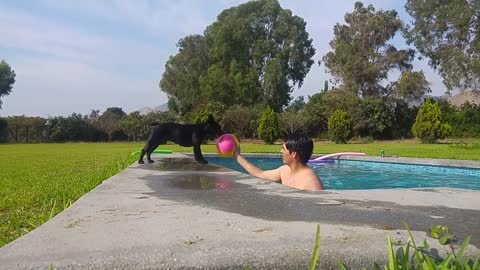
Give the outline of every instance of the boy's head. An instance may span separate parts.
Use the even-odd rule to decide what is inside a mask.
[[[290,153],[292,152],[296,152],[299,157],[300,161],[304,164],[306,164],[310,158],[312,154],[313,150],[313,142],[309,137],[304,134],[299,132],[294,132],[296,133],[289,133],[285,136],[284,143],[285,141],[285,146]]]

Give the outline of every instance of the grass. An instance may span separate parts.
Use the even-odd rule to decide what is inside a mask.
[[[0,145],[0,247],[39,226],[66,208],[84,194],[88,192],[106,179],[122,170],[134,161],[135,157],[129,157],[130,153],[143,147],[143,143],[76,143],[54,144],[8,144]],[[345,145],[338,145],[326,142],[319,142],[315,144],[314,154],[321,154],[346,151],[359,151],[378,156],[383,149],[386,155],[394,155],[408,157],[443,158],[474,160],[480,160],[480,140],[472,140],[467,143],[455,142],[440,144],[420,144],[414,141],[392,141],[363,144],[354,143]],[[241,144],[243,153],[280,153],[280,145],[266,145],[243,140]],[[173,145],[159,146],[160,149],[170,149],[176,152],[187,152],[192,153],[192,148]],[[203,152],[216,153],[215,144],[202,145]]]
[[[95,187],[104,180],[122,170],[135,159],[127,158],[128,154],[138,147],[132,144],[116,144],[73,143],[69,144],[34,144],[0,145],[0,247],[39,226],[66,208],[84,194]]]

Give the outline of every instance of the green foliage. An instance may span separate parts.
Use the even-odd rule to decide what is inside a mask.
[[[312,58],[315,52],[305,27],[306,23],[302,18],[293,15],[290,10],[282,9],[277,0],[258,0],[249,2],[224,10],[217,16],[217,20],[206,28],[203,36],[198,35],[185,37],[179,41],[179,52],[168,60],[160,84],[161,90],[176,98],[179,112],[183,114],[190,112],[196,100],[203,100],[207,102],[217,102],[227,107],[235,105],[251,106],[260,103],[264,105],[270,105],[275,111],[279,111],[289,103],[294,85],[300,87],[313,62]]]
[[[439,100],[439,106],[443,116],[445,120],[452,128],[451,137],[480,137],[480,106],[472,103],[466,102],[459,108],[451,104],[445,100]]]
[[[451,129],[450,125],[444,122],[442,117],[441,112],[437,103],[432,104],[429,98],[422,105],[419,110],[414,124],[412,128],[413,134],[418,138],[424,143],[435,143],[438,139],[442,139],[450,133]]]
[[[412,133],[412,127],[415,121],[418,111],[418,107],[409,107],[407,103],[403,100],[394,99],[392,106],[394,108],[393,117],[394,117],[392,127],[390,133],[392,138],[412,138],[413,134]]]
[[[225,110],[225,106],[221,103],[217,102],[207,102],[209,103],[205,103],[199,104],[200,105],[194,107],[192,114],[193,122],[197,123],[201,123],[206,122],[209,116],[212,115],[216,121],[221,122],[223,111]]]
[[[469,235],[462,244],[457,252],[452,248],[451,253],[444,258],[440,258],[428,252],[430,247],[425,240],[422,246],[417,245],[407,224],[406,226],[409,236],[408,242],[403,246],[395,250],[390,236],[387,236],[387,243],[388,261],[387,265],[384,265],[383,269],[388,270],[470,270],[475,270],[480,269],[480,258],[471,259],[464,255],[471,238]],[[341,262],[338,262],[339,269],[348,270],[349,268]],[[378,264],[374,264],[373,269],[381,269]],[[439,225],[434,227],[440,231],[443,226]]]
[[[326,67],[336,80],[342,82],[342,88],[352,93],[364,96],[380,96],[384,89],[380,82],[388,77],[388,73],[393,69],[397,69],[401,70],[410,69],[414,54],[414,50],[398,50],[392,45],[387,43],[402,28],[402,23],[395,10],[380,11],[376,11],[372,4],[366,7],[360,2],[355,2],[354,12],[345,14],[345,20],[346,24],[336,24],[334,27],[334,39],[329,43],[333,50],[325,55],[323,59]]]
[[[15,79],[16,74],[15,74],[14,70],[12,70],[9,64],[4,60],[3,59],[0,63],[0,110],[2,107],[2,102],[1,97],[9,95],[11,93]]]
[[[120,121],[124,116],[117,110],[109,110],[107,109],[98,119],[96,122],[96,126],[101,130],[105,132],[108,136],[108,141],[112,141],[113,135],[116,132],[120,131]]]
[[[257,133],[257,129],[260,118],[261,111],[257,108],[253,108],[242,106],[233,106],[225,111],[221,124],[223,131],[234,134],[240,139],[245,138],[253,138],[255,133]]]
[[[355,135],[363,137],[368,136],[372,137],[376,139],[384,137],[383,135],[386,130],[391,128],[394,118],[392,113],[382,99],[378,98],[365,98],[360,100],[359,104],[355,107],[355,111],[352,117],[352,122],[354,123],[353,128]]]
[[[448,231],[448,227],[447,227],[443,225],[435,225],[431,227],[431,236],[436,239],[439,239],[439,243],[443,245],[445,245],[451,242],[453,238],[453,235]]]
[[[351,115],[355,113],[356,106],[360,101],[359,97],[349,92],[337,89],[327,91],[315,94],[309,97],[309,101],[305,106],[304,113],[308,119],[308,123],[306,132],[311,136],[315,137],[327,130],[327,126],[328,118],[337,110],[342,110],[347,112]]]
[[[265,143],[269,144],[273,144],[275,140],[279,138],[279,123],[277,115],[278,114],[269,107],[271,106],[267,106],[260,120],[260,122],[257,131],[258,135]]]
[[[430,59],[429,65],[438,70],[443,79],[446,86],[449,91],[455,88],[466,89],[475,89],[480,83],[480,36],[479,32],[480,26],[480,1],[467,0],[463,1],[416,0],[408,0],[405,6],[406,10],[413,19],[413,26],[408,26],[404,32],[405,37],[410,44],[413,43],[422,55]]]
[[[105,113],[110,113],[120,116],[118,117],[122,117],[126,116],[126,114],[123,110],[122,108],[118,107],[110,107],[106,109]]]
[[[393,91],[394,96],[398,98],[403,99],[407,101],[415,101],[419,100],[426,94],[432,92],[428,85],[430,84],[425,78],[423,71],[418,72],[410,70],[405,70],[401,75],[398,81],[392,83],[391,87]]]
[[[90,139],[97,130],[95,126],[90,122],[86,121],[85,117],[80,114],[73,113],[73,114],[67,117],[61,117],[63,116],[55,117],[50,119],[51,126],[50,131],[50,140],[55,142],[76,141],[86,141]]]
[[[310,123],[308,116],[304,111],[296,111],[290,110],[282,113],[279,116],[280,129],[285,133],[293,133],[299,131],[305,132],[305,130],[307,130]]]
[[[284,110],[288,111],[299,111],[303,110],[306,104],[306,103],[303,96],[298,96],[295,100],[291,102],[289,106]]]
[[[351,138],[352,132],[352,123],[349,117],[347,112],[340,110],[336,110],[331,116],[328,120],[328,133],[331,141],[338,143],[345,143]]]
[[[128,137],[128,139],[132,139],[133,141],[137,141],[137,139],[141,139],[144,134],[144,129],[143,129],[146,124],[145,121],[145,117],[140,114],[140,112],[136,111],[120,119],[120,128]]]
[[[0,143],[3,143],[8,141],[8,123],[6,119],[0,118]]]
[[[203,95],[200,86],[200,79],[206,76],[209,66],[208,46],[204,37],[200,35],[191,35],[179,40],[177,45],[179,52],[175,55],[170,57],[165,65],[165,69],[160,82],[160,89],[169,95],[169,109],[183,114],[190,111],[193,103]]]

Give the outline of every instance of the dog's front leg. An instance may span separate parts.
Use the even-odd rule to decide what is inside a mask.
[[[193,147],[195,160],[200,163],[202,164],[206,164],[209,162],[205,160],[201,152],[200,143],[196,142],[194,142]]]

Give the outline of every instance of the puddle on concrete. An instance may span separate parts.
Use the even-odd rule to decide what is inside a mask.
[[[165,159],[159,161],[155,167],[155,169],[162,171],[211,171],[209,172],[216,171],[230,171],[223,167],[217,165],[209,164],[201,164],[197,162],[191,158],[169,158]]]

